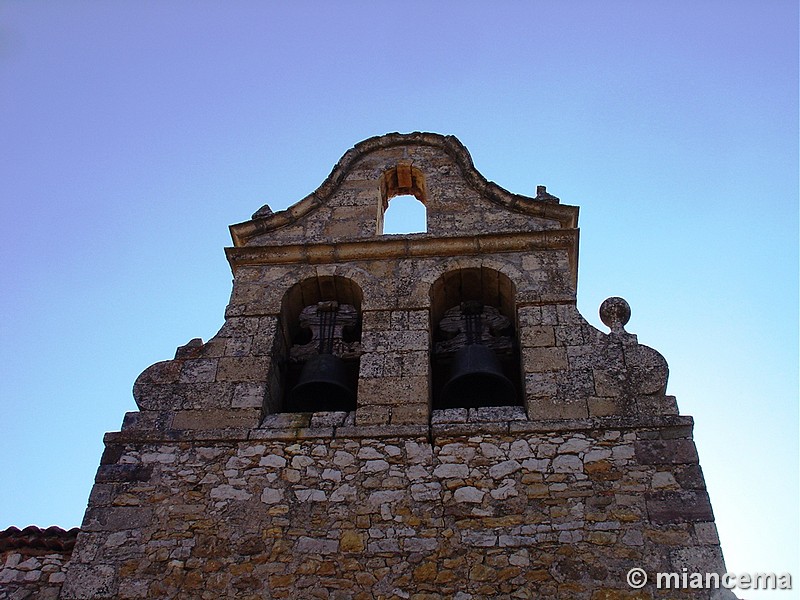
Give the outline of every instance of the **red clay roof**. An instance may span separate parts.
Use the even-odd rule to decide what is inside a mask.
[[[15,549],[70,551],[74,548],[76,538],[80,530],[76,527],[68,530],[55,526],[49,527],[45,529],[32,525],[21,530],[12,526],[0,532],[0,552]]]

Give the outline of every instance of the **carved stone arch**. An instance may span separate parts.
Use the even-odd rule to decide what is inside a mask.
[[[361,291],[361,303],[359,308],[361,312],[377,309],[386,305],[387,300],[386,287],[379,277],[360,267],[350,264],[334,264],[332,265],[317,265],[315,269],[317,277],[336,277],[352,281]]]
[[[468,267],[475,265],[471,261],[465,262],[464,258],[458,257],[440,259],[432,264],[421,274],[419,279],[411,294],[416,297],[426,297],[429,301],[429,307],[432,303],[431,290],[435,282],[441,278],[445,273]]]
[[[279,291],[276,293],[270,294],[266,300],[264,311],[276,315],[280,315],[285,301],[286,295],[290,289],[299,282],[316,276],[316,271],[305,264],[297,268],[287,271],[280,276],[270,281],[270,288]]]
[[[491,258],[477,257],[471,258],[457,257],[445,259],[430,266],[421,276],[412,293],[415,297],[426,297],[430,299],[431,310],[435,312],[436,306],[433,294],[433,286],[438,282],[449,272],[467,269],[475,269],[488,268],[504,276],[512,286],[514,296],[508,299],[513,302],[521,283],[525,280],[525,273],[512,263]],[[506,309],[509,319],[516,311],[512,305],[507,305]],[[431,314],[432,319],[439,315]]]
[[[524,271],[512,262],[500,259],[497,257],[480,257],[480,266],[494,270],[506,276],[514,286],[515,294],[522,286],[526,278]]]

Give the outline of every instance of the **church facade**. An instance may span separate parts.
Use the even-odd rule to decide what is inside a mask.
[[[577,310],[578,207],[563,204],[541,185],[531,198],[510,193],[477,173],[465,147],[453,137],[415,132],[370,138],[348,151],[318,189],[286,210],[274,213],[265,205],[247,221],[230,227],[234,246],[225,250],[235,278],[222,329],[209,341],[194,340],[178,348],[174,358],[148,367],[133,385],[138,411],[126,415],[120,432],[110,433],[60,595],[63,599],[112,598],[415,598],[552,598],[575,600],[646,598],[727,598],[723,590],[656,589],[655,574],[662,572],[724,572],[724,562],[692,434],[693,419],[679,414],[675,398],[667,394],[666,359],[624,329],[631,312],[623,298],[609,298],[599,309],[608,332],[592,327]],[[391,198],[401,195],[415,196],[427,209],[427,231],[402,235],[383,234],[383,216]],[[633,568],[643,569],[651,580],[639,589],[626,578]]]

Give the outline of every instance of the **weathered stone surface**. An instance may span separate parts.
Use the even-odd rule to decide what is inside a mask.
[[[677,492],[655,492],[647,496],[647,506],[649,518],[656,523],[672,523],[713,521],[713,515],[710,502],[707,493],[695,491],[681,491]]]
[[[45,600],[55,600],[58,596],[66,577],[66,570],[70,567],[71,548],[59,550],[45,550],[41,549],[6,547],[0,554],[0,598],[12,600],[27,598],[35,598]],[[37,555],[29,556],[30,552]]]
[[[446,463],[438,466],[433,470],[433,475],[439,478],[467,478],[469,475],[469,468],[466,464],[452,463]]]
[[[114,567],[107,565],[99,565],[89,566],[77,564],[72,564],[68,571],[68,577],[63,586],[60,597],[69,600],[98,600],[115,598],[118,590],[118,583]]]
[[[637,460],[642,464],[650,465],[673,464],[697,463],[698,459],[696,448],[692,440],[680,439],[674,440],[657,440],[637,442],[635,448]]]
[[[489,475],[494,479],[503,479],[508,476],[521,469],[522,467],[520,463],[513,459],[506,461],[500,462],[489,468]]]
[[[560,600],[604,600],[660,597],[651,587],[635,593],[624,582],[630,567],[722,569],[715,527],[688,419],[678,417],[675,399],[666,395],[667,361],[624,329],[630,310],[622,299],[607,300],[601,312],[610,334],[592,327],[576,310],[577,208],[563,205],[542,187],[534,198],[510,194],[475,171],[466,149],[453,137],[418,133],[369,139],[348,152],[320,188],[285,211],[258,210],[252,220],[230,227],[235,246],[226,251],[235,279],[224,325],[207,343],[197,340],[179,348],[174,359],[146,368],[133,387],[140,412],[126,417],[122,433],[109,434],[80,537],[63,584],[63,598],[414,598],[552,598]],[[444,349],[478,341],[492,346],[514,390],[513,406],[491,406],[493,397],[453,409],[441,399],[442,388],[452,373]],[[305,413],[287,412],[287,395],[300,378],[302,362],[320,351],[346,357],[344,378],[356,397],[344,406],[325,400]],[[384,207],[397,193],[414,195],[426,204],[428,227],[424,234],[380,235]],[[7,558],[0,582],[40,583],[47,572],[57,590],[63,571],[43,557]],[[325,326],[331,328],[337,349],[322,349]],[[346,305],[341,322],[323,320]]]
[[[651,554],[683,547],[713,546],[711,509],[703,492],[681,488],[675,471],[691,465],[641,465],[634,449],[636,444],[652,444],[651,429],[603,429],[549,431],[544,428],[538,433],[444,437],[433,440],[394,438],[350,438],[300,441],[258,440],[210,446],[180,446],[180,442],[160,443],[114,453],[118,465],[140,465],[144,459],[152,472],[148,481],[122,481],[95,501],[106,505],[88,521],[86,550],[95,539],[102,545],[118,532],[126,534],[120,547],[133,562],[129,570],[121,557],[113,572],[120,587],[142,589],[142,594],[166,593],[163,580],[141,587],[143,561],[166,565],[182,552],[188,561],[219,561],[220,572],[236,572],[243,556],[258,557],[272,566],[276,589],[296,584],[307,566],[330,556],[330,568],[314,567],[320,582],[335,587],[340,580],[368,594],[382,577],[410,595],[421,591],[413,586],[427,580],[429,567],[419,571],[414,556],[421,552],[435,569],[434,581],[444,593],[455,594],[454,582],[474,582],[463,588],[478,596],[503,594],[502,565],[548,564],[550,544],[564,544],[597,561],[596,567],[623,574],[633,555],[644,565]],[[131,487],[144,484],[152,488],[150,509],[114,506],[133,497]],[[539,594],[558,581],[546,568],[538,580],[520,580],[514,589]],[[243,555],[225,545],[248,530],[260,541]],[[220,583],[235,598],[237,586],[252,590],[241,574]],[[393,576],[371,562],[375,557],[400,561]],[[455,565],[449,540],[455,536],[468,559]],[[680,532],[644,531],[647,518],[656,528],[694,523]],[[216,579],[198,570],[198,590]],[[206,539],[181,551],[183,539]],[[667,479],[675,489],[650,492]],[[475,564],[483,564],[497,572],[474,570]],[[185,579],[168,584],[179,590]],[[195,532],[191,538],[181,537],[186,530]],[[104,550],[114,566],[117,559]],[[624,477],[607,477],[619,471]]]
[[[260,413],[257,409],[239,409],[230,411],[214,410],[194,410],[176,411],[172,421],[172,428],[178,430],[201,430],[222,429],[230,427],[244,427],[253,428],[258,425]]]
[[[454,494],[454,498],[456,502],[467,503],[481,503],[486,493],[472,486],[465,486],[457,489]]]

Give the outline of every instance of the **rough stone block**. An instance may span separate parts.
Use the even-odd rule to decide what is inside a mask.
[[[582,419],[588,417],[588,409],[586,401],[581,399],[569,400],[565,400],[549,397],[534,397],[529,399],[527,412],[529,419],[534,420]]]
[[[520,331],[520,342],[523,347],[547,347],[555,345],[555,338],[553,326],[531,325],[532,326],[522,327]]]
[[[695,523],[694,528],[696,538],[699,544],[704,545],[720,545],[720,541],[715,523],[711,522],[705,523]]]
[[[698,457],[695,445],[692,440],[680,439],[673,440],[655,440],[639,441],[634,444],[637,460],[640,464],[651,465],[698,463]]]
[[[274,413],[264,417],[259,427],[266,429],[294,429],[307,427],[309,426],[312,414],[310,413]]]
[[[527,415],[523,406],[487,406],[469,409],[468,422],[493,422],[516,421],[522,421],[527,420]]]
[[[247,337],[226,338],[226,345],[224,353],[225,356],[247,356],[251,354],[252,345],[254,336],[245,336]]]
[[[195,410],[179,411],[174,414],[171,428],[177,430],[203,430],[220,429],[234,427],[247,427],[254,428],[258,425],[260,417],[260,409],[236,409],[234,410]]]
[[[344,411],[335,411],[333,412],[317,412],[312,414],[311,418],[310,427],[314,428],[319,427],[337,427],[343,425],[348,413]]]
[[[660,524],[713,521],[713,515],[709,498],[707,493],[699,491],[690,491],[674,492],[667,491],[663,492],[655,492],[647,495],[647,509],[650,520],[655,523]]]
[[[669,372],[667,362],[661,354],[647,346],[639,344],[625,347],[624,351],[625,361],[632,387],[635,393],[643,395],[663,395],[666,389]]]
[[[385,355],[377,352],[366,352],[360,357],[359,368],[359,379],[379,378],[384,376],[384,369]]]
[[[720,549],[716,547],[704,546],[694,546],[696,547],[674,549],[670,553],[670,561],[673,568],[673,572],[680,573],[684,572],[693,573],[722,573],[721,567],[723,564],[722,555]]]
[[[130,530],[144,527],[152,520],[152,511],[150,508],[119,506],[117,507],[88,508],[81,526],[81,531],[92,532]]]
[[[559,304],[556,309],[557,311],[559,325],[584,325],[586,321],[577,309],[577,306],[573,303],[569,303],[565,304]]]
[[[408,424],[427,424],[430,416],[428,403],[401,404],[392,407],[390,423],[395,424],[405,425]]]
[[[130,464],[116,464],[112,465],[102,465],[98,470],[95,479],[95,483],[117,483],[140,482],[147,481],[151,478],[153,470],[152,465]]]
[[[219,359],[217,371],[217,381],[223,382],[230,381],[236,382],[249,381],[254,382],[265,381],[269,364],[269,359],[262,357],[224,357]]]
[[[643,414],[666,415],[678,415],[679,413],[676,398],[672,396],[655,394],[657,395],[643,396],[637,397],[636,402],[639,412]]]
[[[430,365],[430,360],[428,352],[413,351],[411,352],[406,352],[400,355],[401,361],[401,375],[406,376],[414,376],[429,377]]]
[[[464,408],[452,408],[450,409],[438,409],[432,411],[431,422],[433,424],[450,423],[467,423],[468,409]]]
[[[609,368],[605,366],[602,368],[597,368],[593,369],[593,377],[595,384],[595,394],[600,397],[619,397],[624,395],[628,383],[626,371]]]
[[[568,369],[567,353],[564,347],[536,347],[534,348],[523,348],[523,367],[526,373],[533,373]]]
[[[556,373],[529,373],[525,375],[526,391],[526,395],[535,397],[548,396],[555,396],[558,390],[557,377]]]
[[[218,333],[216,337],[230,337],[253,336],[259,331],[259,317],[247,316],[249,317],[235,317],[227,319]]]
[[[584,344],[583,326],[579,325],[561,325],[554,328],[556,345],[571,346],[580,346]]]
[[[634,414],[633,407],[628,399],[619,397],[600,397],[592,396],[587,399],[587,404],[590,417],[604,417],[616,415]]]
[[[391,311],[387,310],[372,310],[362,312],[362,320],[365,331],[384,331],[390,329],[391,317]]]
[[[385,342],[388,346],[388,350],[419,351],[425,352],[429,349],[430,339],[428,331],[404,330],[406,331],[391,331],[386,334]]]
[[[355,416],[355,426],[381,425],[385,425],[389,423],[391,416],[391,407],[384,405],[362,405],[357,408]]]
[[[232,408],[260,408],[263,406],[266,392],[266,385],[262,383],[240,383],[235,385],[231,404]]]
[[[165,384],[177,382],[182,368],[182,361],[171,360],[167,361],[163,361],[153,364],[140,374],[136,381],[136,384]]]
[[[110,565],[97,564],[93,565],[73,564],[69,570],[69,576],[62,589],[60,597],[66,600],[103,600],[117,597],[118,585],[114,567]]]
[[[530,327],[534,327],[542,325],[542,312],[540,306],[532,305],[522,305],[518,307],[517,313],[517,317],[520,329],[520,331]]]
[[[389,405],[398,407],[408,403],[416,404],[428,402],[429,392],[428,378],[423,376],[411,377],[396,377],[384,377],[359,380],[359,402],[369,405]]]

